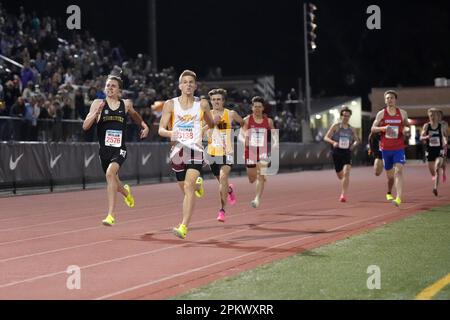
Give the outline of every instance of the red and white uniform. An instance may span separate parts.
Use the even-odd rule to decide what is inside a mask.
[[[388,126],[386,132],[381,132],[380,149],[383,150],[400,150],[405,148],[404,141],[403,131],[404,125],[402,115],[399,108],[396,108],[395,115],[392,116],[388,114],[387,107],[384,110],[384,114],[380,124],[381,127]]]
[[[246,138],[245,149],[245,165],[255,165],[260,159],[264,159],[269,157],[270,152],[269,143],[270,131],[269,118],[264,115],[262,123],[257,123],[253,117],[253,115],[250,115],[248,125],[248,129]]]

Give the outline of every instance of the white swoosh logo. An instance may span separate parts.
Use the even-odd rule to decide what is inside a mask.
[[[85,156],[85,160],[84,158],[85,166],[86,169],[89,165],[92,159],[94,158],[95,154],[94,152],[87,160]]]
[[[53,160],[51,156],[50,166],[52,170],[53,168],[56,164],[58,160],[59,160],[62,155],[63,154],[60,154],[54,159]]]
[[[286,152],[283,152],[281,155],[281,159],[283,159],[285,156]]]
[[[169,164],[171,160],[171,159],[168,155],[166,158],[166,163]]]
[[[148,155],[147,153],[147,156],[143,157],[145,156],[142,156],[142,165],[145,166],[149,158],[150,158],[152,154],[151,151]]]
[[[23,153],[18,157],[17,157],[15,161],[12,161],[12,156],[10,156],[10,161],[9,166],[11,171],[14,171],[16,168],[18,163],[23,156],[24,155]]]
[[[294,159],[296,159],[298,155],[298,152],[295,152],[294,155]]]

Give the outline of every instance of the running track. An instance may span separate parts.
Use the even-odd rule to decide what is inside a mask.
[[[436,206],[450,204],[450,183],[442,184],[439,197],[435,198],[431,191],[431,179],[426,165],[407,165],[405,172],[405,196],[401,208],[397,208],[384,200],[386,178],[373,176],[371,167],[352,169],[348,203],[338,203],[339,183],[332,170],[301,172],[269,177],[261,207],[257,209],[250,208],[249,203],[254,193],[254,185],[249,185],[245,177],[231,179],[237,189],[238,204],[228,209],[226,224],[216,222],[217,204],[217,181],[209,180],[205,182],[206,196],[197,202],[187,239],[181,240],[171,235],[171,228],[179,223],[181,216],[181,193],[174,183],[133,187],[136,204],[135,209],[128,209],[119,197],[117,209],[118,221],[111,229],[100,224],[106,213],[106,189],[51,194],[0,198],[0,299],[164,299],[223,277],[235,274],[262,264],[320,246]],[[81,267],[81,290],[70,290],[65,286],[69,275],[66,271],[71,264]]]

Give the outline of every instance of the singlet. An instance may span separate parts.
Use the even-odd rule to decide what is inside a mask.
[[[431,123],[428,123],[427,131],[426,132],[429,137],[427,144],[428,149],[431,148],[441,149],[443,147],[442,134],[442,126],[439,122],[437,129],[433,129]]]
[[[100,145],[100,149],[107,149],[116,148],[125,149],[126,131],[127,121],[127,117],[124,100],[120,100],[120,105],[116,110],[112,110],[105,99],[104,101],[105,105],[101,113],[100,118],[97,124],[97,132],[98,140]]]
[[[202,139],[202,128],[203,112],[200,105],[200,100],[196,99],[191,107],[185,110],[181,106],[178,97],[173,99],[174,107],[173,112],[171,117],[172,121],[171,128],[172,126],[173,135],[172,140],[177,142],[178,148],[174,148],[180,150],[183,146],[195,151],[203,152]]]
[[[230,110],[224,108],[223,114],[219,123],[211,130],[209,130],[208,145],[208,154],[215,156],[222,156],[226,154],[232,146],[231,139],[231,125]]]
[[[384,114],[379,126],[389,126],[385,132],[381,132],[380,150],[399,150],[404,149],[405,145],[404,146],[403,125],[403,119],[399,108],[397,108],[394,116],[388,115],[387,106],[384,110]]]
[[[352,127],[348,124],[348,128],[344,128],[340,122],[339,124],[339,128],[334,133],[332,137],[332,140],[337,142],[339,147],[335,148],[340,151],[347,150],[349,150],[351,146],[353,143],[353,132]]]
[[[268,117],[264,115],[262,123],[258,123],[254,120],[253,115],[250,115],[248,125],[248,134],[246,143],[246,147],[256,148],[254,147],[262,148],[266,148],[270,140],[270,128],[269,121]]]

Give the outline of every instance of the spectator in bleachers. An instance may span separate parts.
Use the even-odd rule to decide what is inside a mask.
[[[23,91],[22,94],[22,98],[26,99],[24,100],[29,100],[34,94],[34,83],[31,81],[29,81],[26,87]]]
[[[75,95],[75,119],[82,120],[84,120],[86,115],[86,108],[85,99],[81,87],[80,87],[76,90]]]

